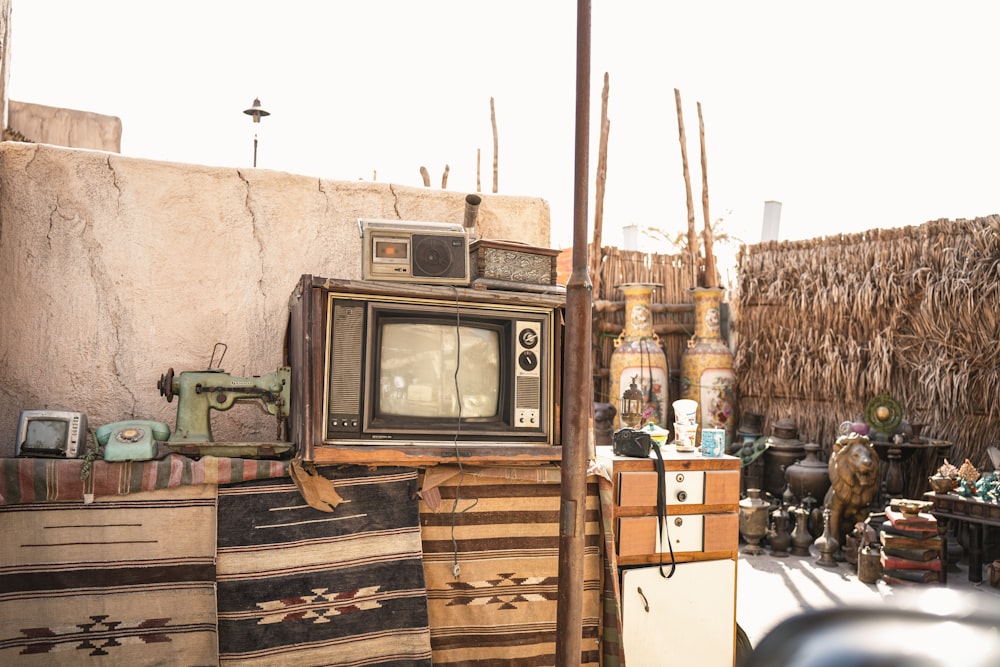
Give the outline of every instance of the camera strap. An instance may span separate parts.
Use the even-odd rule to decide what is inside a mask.
[[[651,448],[655,451],[654,466],[657,476],[657,529],[659,534],[661,548],[659,552],[659,561],[660,575],[664,578],[672,577],[676,568],[676,564],[669,533],[666,514],[666,497],[665,468],[659,444],[654,442]],[[670,556],[670,569],[669,574],[664,574],[664,566],[662,546],[666,542]]]

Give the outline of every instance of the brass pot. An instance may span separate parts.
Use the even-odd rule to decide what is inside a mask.
[[[748,497],[739,502],[739,530],[746,543],[743,549],[743,553],[754,555],[762,553],[761,540],[767,535],[769,503],[762,498],[760,489],[753,488],[747,490]]]
[[[788,487],[794,495],[796,499],[800,501],[809,496],[820,502],[824,502],[826,494],[831,485],[828,462],[820,459],[819,455],[821,448],[817,443],[808,443],[803,446],[806,456],[785,467],[784,474]]]
[[[942,475],[935,475],[928,478],[933,491],[936,493],[947,493],[951,491],[955,488],[955,480],[950,477]]]

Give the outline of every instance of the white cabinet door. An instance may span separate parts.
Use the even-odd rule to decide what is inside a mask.
[[[735,654],[735,608],[736,564],[732,559],[679,563],[672,577],[663,579],[657,566],[622,570],[623,641],[626,667],[733,667]],[[669,573],[669,566],[664,566],[664,572]]]

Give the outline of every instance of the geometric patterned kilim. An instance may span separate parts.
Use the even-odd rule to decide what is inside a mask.
[[[224,665],[383,665],[395,667],[430,667],[431,654],[417,502],[417,470],[409,468],[317,467],[319,473],[332,481],[343,501],[330,514],[307,506],[295,485],[287,478],[219,487],[217,568],[220,663]]]
[[[70,502],[36,503],[0,506],[0,664],[47,667],[53,665],[209,665],[217,663],[215,572],[215,485],[200,485],[120,497],[99,498],[94,503]]]
[[[420,505],[432,648],[435,667],[465,665],[554,665],[556,657],[559,547],[560,484],[539,474],[536,479],[518,479],[517,471],[483,468],[466,468],[435,487],[440,492],[440,502]],[[596,476],[588,479],[585,517],[584,586],[581,666],[599,664],[599,634],[601,607],[601,547],[600,506]]]

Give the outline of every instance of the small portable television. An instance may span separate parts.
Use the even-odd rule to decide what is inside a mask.
[[[289,338],[293,370],[293,431],[307,458],[313,445],[381,445],[414,446],[448,443],[496,447],[558,444],[558,388],[562,335],[561,298],[551,295],[517,294],[441,286],[414,286],[322,279],[304,276],[293,301]]]
[[[78,458],[84,453],[88,436],[87,417],[82,412],[46,409],[30,409],[21,411],[18,424],[15,451],[15,456],[57,458]]]

